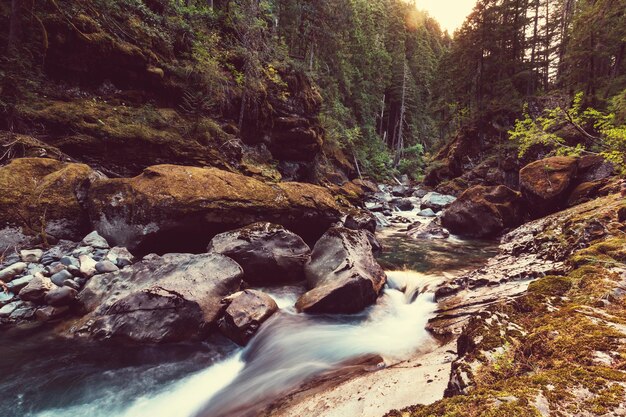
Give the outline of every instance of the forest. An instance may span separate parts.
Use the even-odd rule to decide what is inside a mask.
[[[546,417],[612,417],[626,414],[626,0],[4,0],[0,2],[0,376],[0,415],[10,417]],[[440,14],[442,4],[451,5],[448,16]]]

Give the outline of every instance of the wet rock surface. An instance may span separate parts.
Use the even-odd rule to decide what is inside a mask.
[[[383,270],[375,260],[372,254],[372,248],[365,232],[352,230],[344,228],[332,228],[324,234],[316,244],[311,255],[311,259],[304,268],[310,290],[299,299],[296,306],[299,311],[311,313],[352,313],[360,311],[367,306],[375,302],[386,281],[386,276]]]
[[[140,343],[165,343],[199,338],[208,333],[209,327],[217,322],[223,308],[221,300],[238,289],[242,282],[243,272],[240,266],[231,259],[219,254],[210,253],[198,255],[184,254],[151,255],[138,262],[119,271],[95,276],[88,283],[79,295],[78,300],[87,313],[76,326],[78,334],[85,334],[98,339],[120,339]]]
[[[236,293],[224,300],[228,306],[219,322],[219,328],[222,333],[238,344],[243,346],[247,344],[260,328],[261,324],[271,317],[278,310],[278,306],[272,297],[260,291],[254,290],[245,290],[240,293]]]
[[[489,187],[475,186],[462,193],[445,211],[441,219],[443,226],[453,233],[459,235],[480,238],[492,237],[499,234],[507,229],[521,224],[524,216],[522,199],[520,194],[504,186]]]
[[[235,260],[244,270],[244,280],[251,284],[266,285],[304,280],[304,265],[309,259],[311,251],[308,245],[297,235],[287,230],[281,226],[269,223],[255,223],[243,228],[219,234],[212,239],[207,249],[208,251],[223,254]]]

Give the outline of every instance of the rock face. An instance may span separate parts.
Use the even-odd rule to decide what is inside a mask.
[[[564,206],[576,175],[578,167],[577,159],[572,157],[551,157],[531,163],[520,170],[520,189],[525,199],[527,200],[530,213],[535,217],[539,217],[556,211]]]
[[[0,168],[0,190],[3,190],[0,196],[0,230],[12,227],[21,228],[28,231],[44,229],[52,238],[66,238],[78,240],[88,228],[88,219],[81,205],[88,185],[100,175],[84,164],[66,163],[44,158],[21,158],[12,160],[9,164]],[[0,249],[4,248],[2,242],[0,242]]]
[[[508,228],[519,225],[523,219],[522,200],[521,195],[505,186],[488,187],[482,186],[476,186],[467,190],[449,207],[445,211],[441,219],[442,225],[454,234],[465,236],[481,238],[494,236]]]
[[[304,276],[304,265],[309,259],[311,251],[308,245],[297,235],[287,230],[281,226],[269,223],[255,223],[243,228],[219,234],[212,239],[207,249],[208,251],[223,254],[233,259],[243,268],[245,281],[252,284],[263,285],[302,280]]]
[[[224,315],[219,322],[220,331],[239,345],[245,346],[254,335],[262,324],[278,310],[278,306],[274,300],[268,295],[262,292],[254,290],[245,290],[240,293],[234,295],[225,301],[230,303],[226,309]]]
[[[128,179],[99,180],[89,189],[89,212],[96,229],[112,244],[133,249],[144,249],[147,253],[157,245],[175,239],[191,241],[195,239],[203,239],[214,234],[260,221],[270,221],[284,226],[306,238],[310,235],[314,237],[340,218],[340,208],[333,197],[325,188],[303,183],[286,183],[270,184],[248,177],[212,168],[200,168],[169,165],[159,165],[147,169],[139,176]]]
[[[296,304],[296,308],[300,311],[311,313],[355,313],[375,302],[386,281],[386,276],[383,270],[372,255],[372,249],[365,231],[356,231],[344,228],[332,228],[325,233],[315,246],[310,260],[305,267],[307,282],[311,290],[300,297]]]
[[[181,254],[169,254],[161,257],[152,255],[133,265],[113,273],[97,275],[90,280],[77,298],[87,313],[76,326],[79,334],[87,334],[98,339],[119,339],[141,343],[154,343],[175,342],[200,337],[216,322],[223,308],[221,300],[238,289],[242,280],[243,272],[240,266],[231,259],[219,254],[212,253],[199,255]]]

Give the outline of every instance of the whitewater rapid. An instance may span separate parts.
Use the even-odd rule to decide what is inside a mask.
[[[388,272],[388,284],[378,302],[360,315],[342,316],[313,316],[297,313],[293,307],[301,288],[264,289],[274,297],[281,310],[266,323],[246,348],[236,350],[228,356],[204,370],[192,374],[177,381],[164,384],[160,389],[134,396],[133,400],[125,405],[115,401],[116,392],[104,392],[87,403],[43,411],[28,417],[211,417],[253,415],[276,399],[316,376],[328,371],[339,369],[344,362],[367,355],[379,355],[387,362],[402,360],[410,357],[432,340],[424,327],[436,308],[432,293],[424,290],[436,277],[410,271]],[[142,380],[128,379],[129,390],[140,392],[136,385]]]

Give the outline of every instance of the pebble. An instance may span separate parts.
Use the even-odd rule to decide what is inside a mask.
[[[10,316],[11,319],[16,320],[26,320],[30,319],[34,316],[35,310],[34,306],[28,305],[23,307],[19,307],[12,312]]]
[[[67,270],[63,270],[51,276],[51,280],[55,285],[59,286],[63,286],[65,280],[67,280],[73,278],[73,276],[71,272]]]
[[[19,293],[20,300],[28,301],[39,302],[44,299],[46,293],[55,287],[55,286],[50,279],[39,275],[33,278]]]
[[[107,241],[103,237],[99,235],[97,231],[93,231],[86,236],[82,241],[83,245],[101,249],[107,249],[110,247]]]
[[[90,257],[86,255],[79,255],[80,267],[80,271],[83,276],[87,278],[91,278],[92,276],[96,274],[96,261]]]
[[[71,265],[67,267],[67,269],[72,275],[76,277],[81,275],[80,268],[77,266]]]
[[[5,282],[5,283],[10,281],[23,272],[27,268],[27,264],[24,262],[17,262],[6,268],[0,271],[0,280]]]
[[[4,257],[3,265],[7,265],[8,266],[21,261],[20,256],[16,253],[12,253]]]
[[[68,280],[63,281],[63,286],[66,287],[72,288],[79,291],[80,287],[79,283],[75,280],[71,279],[66,279]]]
[[[46,267],[45,271],[47,276],[52,276],[66,269],[64,264],[59,263],[53,263],[53,264]]]
[[[99,249],[95,251],[94,252],[91,256],[94,260],[99,261],[104,260],[108,252],[108,251],[103,249]]]
[[[124,267],[132,264],[134,260],[134,256],[124,247],[113,247],[106,256],[106,259],[114,263],[120,268],[124,268]]]
[[[19,291],[27,285],[34,277],[34,275],[27,275],[22,277],[14,279],[14,280],[7,284],[7,288],[12,292],[15,294],[19,293]]]
[[[3,305],[8,303],[13,300],[14,296],[14,294],[6,292],[0,291],[0,305]]]
[[[30,250],[21,250],[20,253],[20,257],[23,262],[32,263],[36,263],[40,261],[44,253],[43,250],[39,249],[32,249]]]
[[[8,317],[20,306],[21,302],[20,301],[16,301],[8,304],[1,308],[0,309],[0,317],[4,318]]]
[[[80,256],[85,255],[91,254],[93,252],[93,248],[89,246],[87,247],[80,247],[76,249],[72,252],[72,256],[78,258],[80,258]]]
[[[61,257],[59,261],[62,264],[66,266],[70,266],[72,265],[77,267],[79,266],[79,262],[78,259],[72,256],[66,256],[68,255]]]
[[[426,217],[436,217],[437,215],[432,209],[428,208],[427,209],[421,210],[418,214],[419,216]]]
[[[95,268],[98,273],[106,273],[118,271],[119,269],[115,264],[110,261],[106,260],[105,261],[101,261],[97,263],[96,262]]]
[[[55,288],[51,290],[46,294],[45,299],[46,304],[57,307],[60,306],[65,306],[71,304],[76,298],[77,292],[74,288],[66,287],[62,287],[58,288]]]
[[[37,309],[35,313],[37,320],[45,322],[45,321],[49,321],[59,317],[69,310],[68,306],[55,307],[51,306],[48,306]]]

